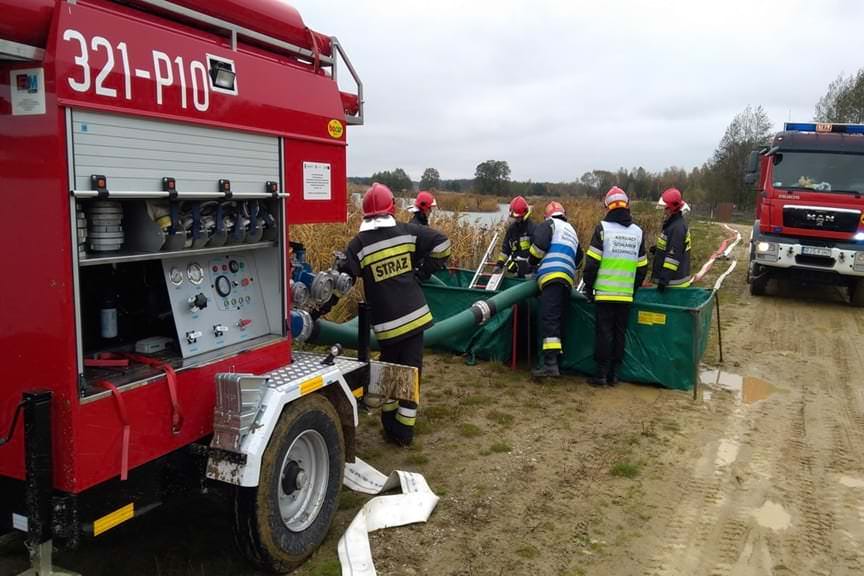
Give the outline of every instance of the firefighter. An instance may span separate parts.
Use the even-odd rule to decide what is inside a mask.
[[[365,296],[371,310],[372,326],[380,346],[382,361],[412,366],[422,371],[423,347],[423,331],[432,325],[433,319],[420,286],[415,279],[415,269],[431,272],[444,266],[450,255],[450,242],[444,234],[431,228],[411,223],[397,223],[394,217],[395,209],[394,198],[389,188],[375,182],[362,197],[363,220],[358,234],[349,243],[339,268],[354,277],[363,277]],[[388,400],[383,407],[381,418],[385,434],[389,440],[404,446],[410,445],[413,440],[417,406],[415,402]]]
[[[497,259],[494,273],[499,273],[506,267],[508,271],[520,277],[524,277],[532,272],[532,268],[529,263],[529,252],[535,225],[530,219],[531,210],[525,198],[520,195],[511,200],[509,208],[510,223],[506,232],[501,252]]]
[[[675,188],[669,188],[663,192],[657,205],[664,207],[665,216],[661,234],[657,239],[656,244],[651,250],[654,255],[652,274],[652,279],[656,286],[658,291],[663,292],[667,286],[673,288],[680,288],[689,287],[692,282],[690,270],[691,237],[683,214],[686,204],[683,200],[681,192]]]
[[[547,204],[544,215],[546,220],[535,228],[532,243],[529,249],[530,265],[535,266],[539,263],[537,270],[537,281],[541,291],[540,304],[543,362],[541,367],[533,371],[534,376],[559,376],[559,358],[562,353],[562,342],[564,319],[571,291],[575,285],[576,273],[582,258],[582,253],[576,232],[567,220],[564,208],[560,203],[553,201]]]
[[[407,209],[414,214],[411,223],[425,226],[429,226],[429,216],[433,208],[437,208],[437,203],[433,195],[427,191],[420,191],[415,200],[413,205]]]
[[[625,339],[629,314],[635,291],[642,283],[646,275],[648,262],[641,228],[633,223],[629,207],[629,199],[625,192],[616,186],[610,189],[603,200],[608,212],[595,230],[586,253],[587,258],[583,275],[585,296],[588,300],[596,302],[595,333],[595,359],[597,366],[596,375],[588,381],[593,386],[614,386],[618,381],[618,371],[624,357]]]

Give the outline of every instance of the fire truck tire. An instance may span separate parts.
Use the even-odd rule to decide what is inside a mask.
[[[241,550],[253,564],[264,570],[280,573],[288,572],[302,564],[318,547],[327,535],[337,509],[344,469],[345,445],[338,413],[324,396],[313,394],[286,406],[274,430],[262,458],[259,485],[254,488],[237,488],[234,510],[235,536]]]
[[[752,268],[748,271],[750,290],[751,295],[757,296],[761,296],[765,295],[769,278],[767,274],[756,264],[751,264]]]
[[[849,286],[849,294],[850,304],[856,307],[864,307],[864,279],[858,279],[852,281]]]

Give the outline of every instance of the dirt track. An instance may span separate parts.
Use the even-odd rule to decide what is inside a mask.
[[[722,295],[726,364],[697,403],[685,393],[631,385],[600,391],[589,388],[579,376],[541,385],[497,365],[466,367],[459,358],[431,356],[424,374],[424,406],[417,446],[409,450],[391,450],[380,439],[374,416],[361,423],[359,454],[384,471],[396,468],[421,470],[442,499],[429,524],[389,530],[373,535],[372,546],[379,574],[450,575],[741,575],[851,575],[864,573],[864,312],[845,305],[838,290],[790,289],[758,300],[747,294],[742,265],[729,279]],[[120,527],[80,551],[58,555],[57,564],[94,575],[253,575],[231,548],[227,506],[205,497]],[[298,573],[305,576],[339,573],[335,541],[366,498],[344,493],[336,523],[324,547]],[[24,568],[20,542],[0,544],[0,576]],[[716,362],[715,344],[705,361]],[[792,299],[803,291],[810,299]]]

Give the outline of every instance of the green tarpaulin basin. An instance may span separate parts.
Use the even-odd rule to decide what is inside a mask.
[[[701,288],[669,289],[660,294],[653,288],[639,290],[631,310],[627,335],[625,361],[619,374],[624,381],[658,384],[667,388],[688,390],[692,388],[698,377],[698,366],[708,343],[713,312],[713,291]],[[532,360],[538,358],[539,342],[539,307],[536,297],[520,303],[515,323],[513,309],[501,310],[485,324],[468,333],[449,338],[434,348],[482,359],[507,362],[513,361],[514,344],[520,361],[526,360],[529,353]],[[593,375],[596,367],[594,360],[595,306],[575,293],[571,298],[565,321],[561,367],[564,372]],[[435,274],[445,285],[426,283],[423,289],[435,320],[439,322],[470,307],[474,302],[488,298],[491,294],[483,290],[468,288],[474,271],[457,269],[440,271]],[[504,290],[524,281],[534,281],[505,277],[499,289]]]

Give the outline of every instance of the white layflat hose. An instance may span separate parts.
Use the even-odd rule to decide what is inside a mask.
[[[729,258],[733,250],[742,239],[742,237],[739,231],[729,226],[724,223],[723,225],[728,231],[736,234],[736,239],[724,250],[723,254],[724,258]],[[722,284],[729,275],[733,272],[736,267],[738,262],[737,259],[733,259],[730,265],[724,273],[719,276],[714,286],[714,291],[718,291],[722,286]]]
[[[733,272],[737,265],[737,260],[733,260],[727,270],[719,277],[715,283],[714,287],[714,291],[718,291],[722,286],[723,281]]]
[[[342,570],[342,576],[373,576],[377,574],[373,563],[368,534],[379,529],[406,525],[414,523],[426,522],[437,504],[439,497],[433,493],[421,474],[401,471],[395,471],[386,476],[359,458],[353,463],[346,464],[343,484],[353,491],[376,495],[401,485],[402,494],[379,496],[370,500],[363,506],[340,539],[338,545],[338,554]]]
[[[735,234],[735,240],[726,246],[722,253],[718,254],[717,252],[713,253],[694,277],[694,281],[700,281],[713,265],[717,258],[722,255],[724,258],[728,259],[735,247],[741,240],[741,235],[739,231],[724,224],[722,224],[723,227]]]
[[[736,234],[736,238],[734,242],[727,246],[727,247],[723,254],[725,258],[729,257],[732,251],[737,245],[737,244],[741,242],[742,238],[740,231],[731,227],[724,223],[723,225],[728,231]]]

